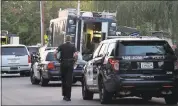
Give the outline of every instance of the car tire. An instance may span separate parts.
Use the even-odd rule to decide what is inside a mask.
[[[30,72],[30,79],[32,84],[39,84],[40,82],[40,80],[36,79],[34,73],[33,68]]]
[[[177,100],[176,95],[172,94],[173,95],[169,95],[164,98],[167,105],[176,105],[178,101]]]
[[[99,91],[100,103],[103,104],[108,104],[112,102],[113,93],[108,92],[105,88],[104,85],[103,81],[104,80],[100,79],[99,84]]]
[[[40,75],[40,85],[43,86],[47,86],[49,82],[49,80],[48,79],[44,79],[42,75]]]
[[[88,90],[86,85],[85,78],[82,83],[82,94],[83,100],[92,100],[94,95],[94,93]]]

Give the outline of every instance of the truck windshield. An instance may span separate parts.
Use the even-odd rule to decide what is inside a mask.
[[[172,52],[171,51],[167,51],[167,50],[171,50],[169,49],[171,48],[167,49],[165,47],[166,42],[164,42],[160,41],[162,42],[156,41],[157,42],[153,41],[152,42],[146,41],[147,42],[141,41],[131,41],[127,42],[124,42],[120,43],[119,48],[119,55],[124,56],[122,55],[127,56],[140,56],[155,55],[164,55],[168,52]]]
[[[4,38],[1,38],[1,44],[6,44],[6,40],[8,39]]]

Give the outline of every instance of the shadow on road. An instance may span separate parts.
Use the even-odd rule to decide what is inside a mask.
[[[61,87],[63,85],[60,83],[50,83],[46,86],[44,87]],[[73,84],[72,87],[78,87],[82,85],[79,84]]]
[[[133,105],[148,106],[152,105],[155,106],[153,105],[160,106],[164,105],[167,106],[164,104],[156,101],[150,100],[152,101],[145,101],[139,98],[119,98],[114,100],[113,99],[112,104],[106,104],[109,105],[125,105],[123,106],[128,105],[132,105],[133,106]],[[98,99],[94,99],[93,102],[99,102],[100,104],[100,100]]]

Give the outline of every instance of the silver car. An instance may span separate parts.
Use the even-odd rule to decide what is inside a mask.
[[[20,73],[21,76],[28,75],[29,75],[29,74],[31,67],[31,58],[27,48],[25,45],[17,44],[19,45],[15,44],[17,45],[11,44],[7,44],[9,45],[2,45],[1,50],[2,50],[1,54],[2,56],[1,55],[2,60],[1,69],[1,74],[5,74],[3,73],[9,74],[13,74]]]

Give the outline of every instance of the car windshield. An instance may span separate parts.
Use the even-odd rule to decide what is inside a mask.
[[[126,56],[124,55],[128,56],[126,55],[133,56],[140,56],[155,55],[164,55],[168,52],[172,52],[171,51],[167,51],[167,49],[165,51],[165,44],[167,44],[167,42],[163,41],[165,42],[161,41],[145,41],[147,42],[143,41],[128,41],[120,43],[119,48],[119,55],[124,56],[122,55]],[[169,48],[168,50],[170,50],[170,46]]]
[[[54,52],[48,52],[47,56],[46,57],[46,61],[56,61],[56,58],[54,56]]]
[[[37,53],[39,49],[38,47],[28,47],[28,51],[29,49],[30,54],[35,53]]]
[[[2,47],[1,49],[2,51],[2,55],[28,55],[27,50],[24,46],[10,46],[6,47]]]

